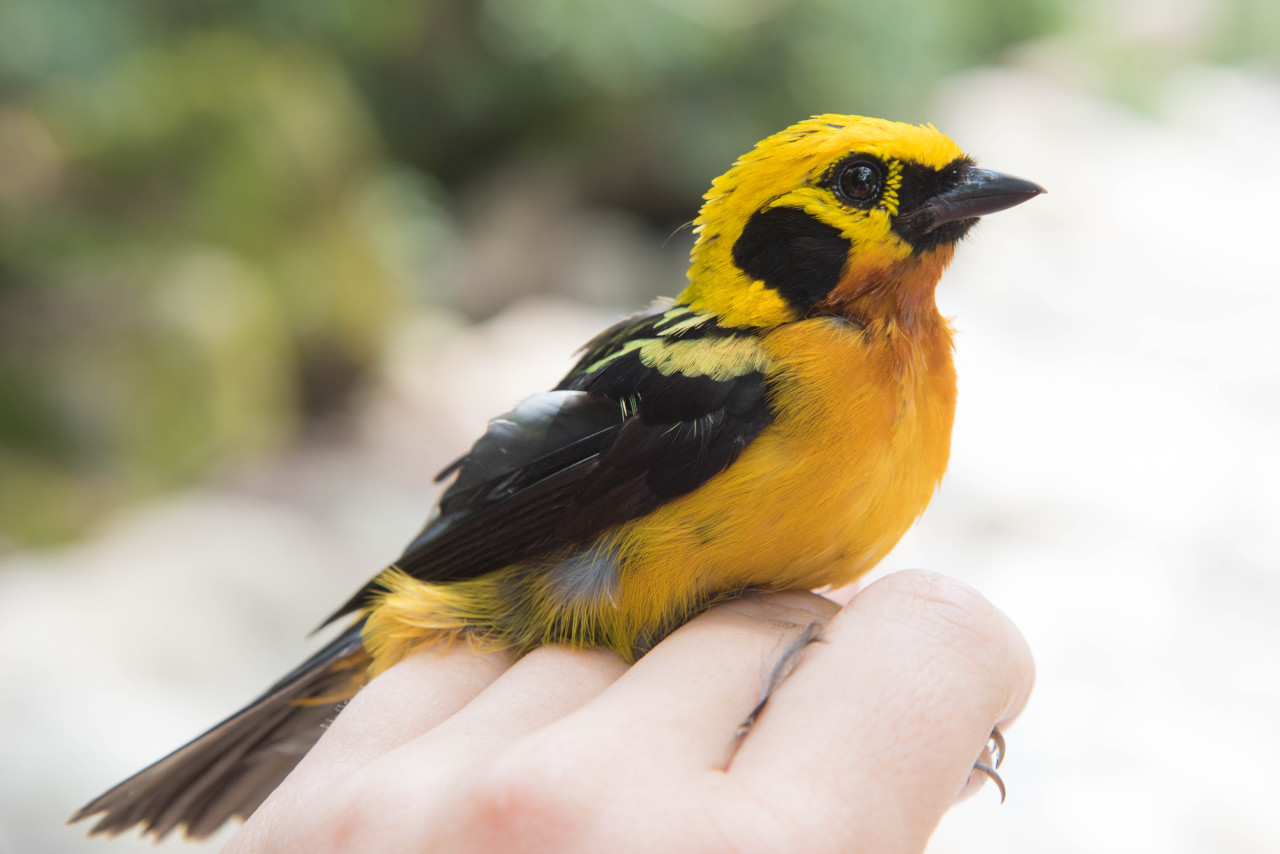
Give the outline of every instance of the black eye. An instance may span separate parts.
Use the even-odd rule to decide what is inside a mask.
[[[884,185],[884,171],[880,164],[871,160],[860,159],[850,161],[838,167],[834,183],[837,193],[847,202],[858,207],[868,207],[879,198]]]

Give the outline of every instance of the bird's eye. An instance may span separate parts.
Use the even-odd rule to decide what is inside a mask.
[[[884,185],[884,171],[880,164],[872,160],[859,159],[846,162],[840,166],[835,176],[834,186],[837,192],[846,202],[857,207],[868,207],[879,198]]]

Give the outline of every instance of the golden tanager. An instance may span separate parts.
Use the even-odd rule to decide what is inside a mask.
[[[982,215],[1009,208],[1044,192],[1037,184],[980,168],[936,128],[847,115],[821,115],[766,138],[713,183],[698,217],[687,285],[679,295],[624,320],[598,334],[556,389],[532,396],[492,422],[471,449],[440,475],[453,478],[432,518],[400,557],[328,617],[354,620],[342,633],[237,714],[82,807],[73,820],[104,812],[92,832],[117,832],[138,824],[158,838],[180,826],[192,837],[207,836],[231,816],[248,817],[309,750],[342,704],[373,677],[418,648],[461,639],[480,648],[525,652],[544,644],[604,647],[631,661],[708,606],[746,592],[845,585],[876,565],[925,509],[948,462],[956,389],[951,328],[935,307],[935,288],[958,243]]]

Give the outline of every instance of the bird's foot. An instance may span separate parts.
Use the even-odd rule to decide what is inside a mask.
[[[736,736],[739,741],[748,734],[759,717],[773,692],[791,673],[798,662],[801,653],[811,644],[820,640],[823,624],[816,621],[809,625],[801,635],[787,647],[764,684],[757,704],[738,727]]]

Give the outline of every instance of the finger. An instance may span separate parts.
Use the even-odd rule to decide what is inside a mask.
[[[513,665],[515,657],[508,651],[478,653],[463,643],[456,643],[446,648],[428,648],[408,656],[374,679],[348,703],[304,761],[324,766],[327,774],[344,773],[409,742],[442,723],[470,703]]]
[[[483,759],[520,738],[545,726],[580,708],[603,692],[627,670],[628,665],[615,654],[602,649],[576,650],[556,645],[536,649],[518,661],[457,714],[396,751],[396,760],[412,764],[431,755],[438,762],[445,752]]]
[[[615,757],[628,750],[648,767],[660,764],[690,769],[724,768],[732,752],[738,728],[759,701],[778,662],[795,640],[815,623],[824,624],[838,608],[812,593],[790,592],[746,597],[717,606],[674,632],[640,660],[600,697],[557,725],[571,731],[580,744],[585,732],[592,741],[587,750],[601,740],[609,745],[600,754]]]
[[[307,815],[312,808],[317,792],[349,778],[354,771],[442,723],[468,703],[513,664],[510,653],[477,653],[463,643],[443,648],[428,648],[410,655],[374,679],[351,700],[285,781],[264,802],[229,843],[226,852],[266,850],[270,839]]]
[[[337,803],[333,814],[338,825],[353,828],[344,834],[351,850],[395,850],[397,840],[430,837],[432,828],[447,826],[457,813],[457,798],[465,780],[485,769],[490,761],[512,743],[539,730],[593,700],[628,668],[616,654],[601,650],[574,650],[562,647],[541,647],[521,659],[454,716],[408,743],[367,764],[329,793]],[[314,844],[322,844],[331,831],[314,827]]]
[[[754,803],[772,803],[804,820],[821,821],[821,835],[836,848],[856,842],[859,850],[922,850],[937,823],[963,786],[995,723],[1014,717],[1026,702],[1033,680],[1033,663],[1024,639],[1008,619],[971,588],[933,574],[912,572],[894,574],[866,588],[829,624],[822,643],[812,645],[788,681],[780,686],[735,758],[728,775]],[[841,830],[860,828],[858,840],[839,838]]]

